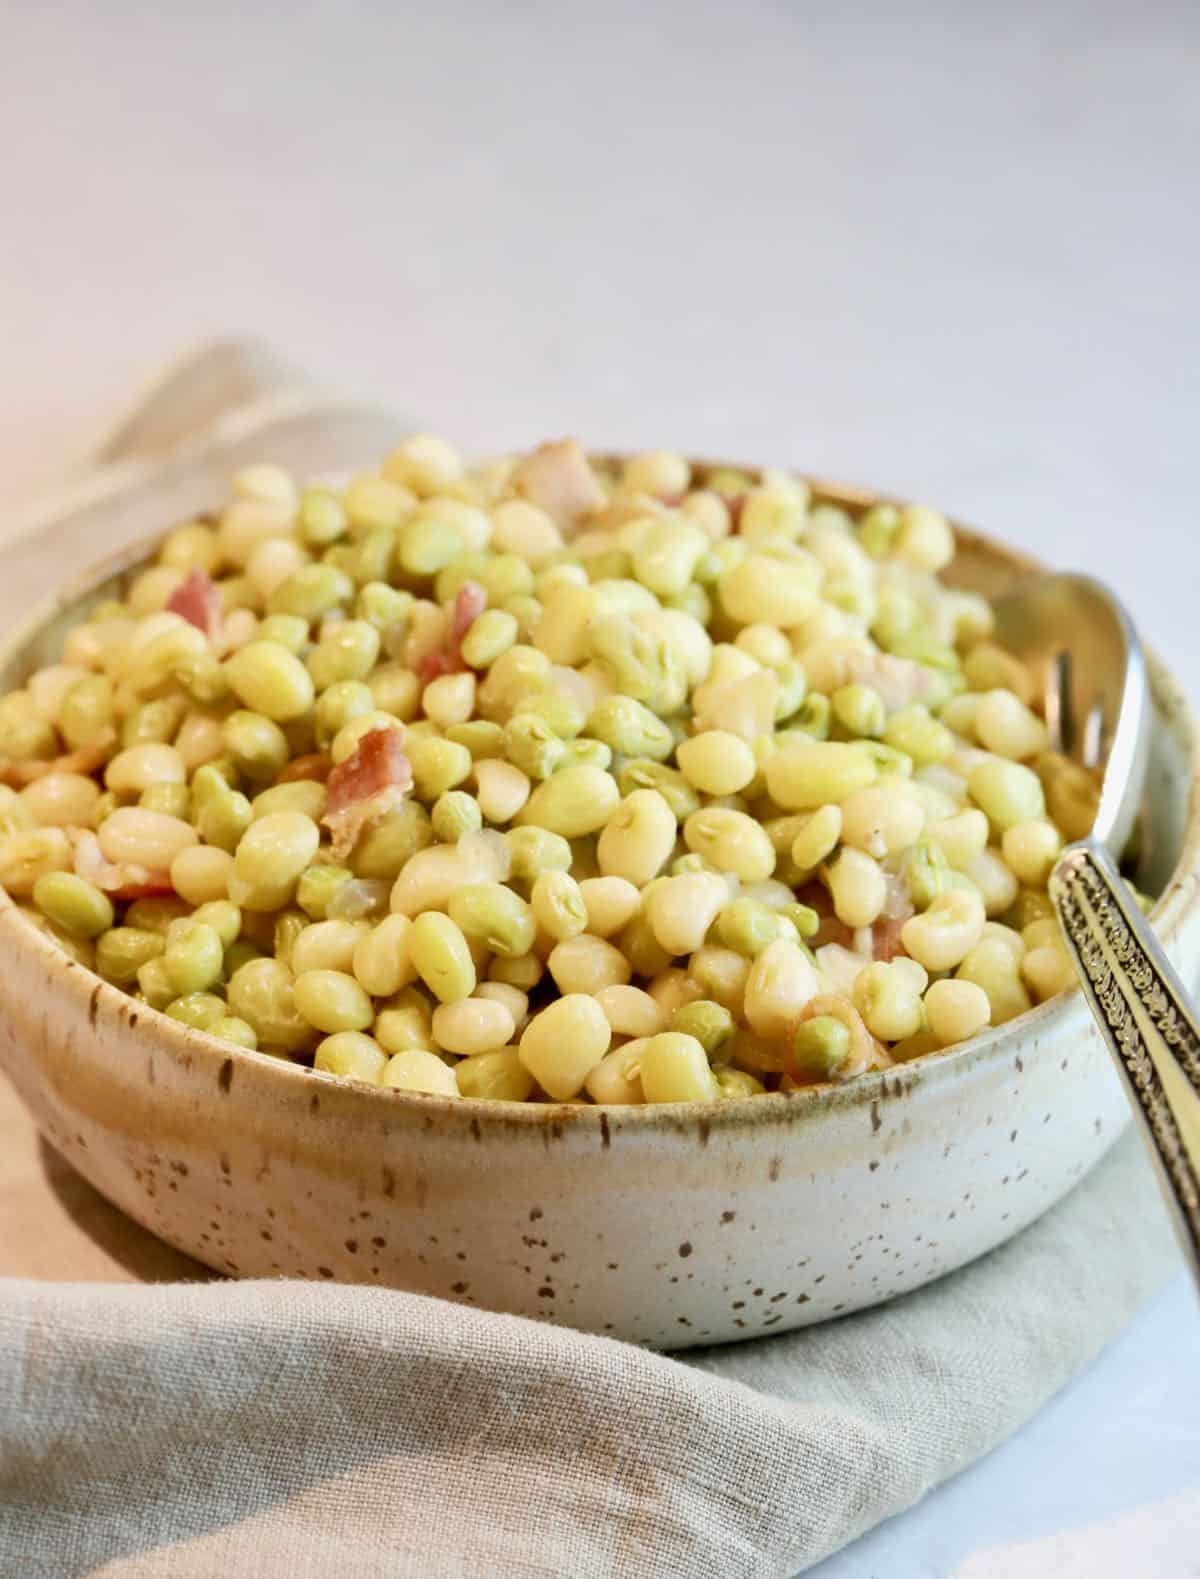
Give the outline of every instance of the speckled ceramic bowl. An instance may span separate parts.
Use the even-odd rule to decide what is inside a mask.
[[[214,1041],[146,1008],[66,959],[0,895],[1,1061],[46,1136],[98,1190],[154,1233],[217,1269],[241,1276],[294,1276],[385,1284],[667,1347],[747,1338],[848,1312],[908,1291],[978,1256],[1030,1223],[1086,1173],[1126,1123],[1125,1099],[1078,992],[1066,995],[957,1049],[840,1087],[712,1105],[612,1109],[457,1101],[363,1087]],[[1173,682],[1152,664],[1158,718],[1144,881],[1162,889],[1155,925],[1188,981],[1200,956],[1193,721]],[[4,689],[56,653],[64,628],[143,556],[137,550],[38,614],[0,657]],[[1033,566],[985,540],[964,532],[958,582],[992,594]],[[824,496],[857,508],[871,497],[822,484]]]

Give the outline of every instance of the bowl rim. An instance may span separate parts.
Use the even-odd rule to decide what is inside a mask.
[[[945,1051],[935,1051],[849,1081],[703,1103],[617,1105],[564,1102],[516,1102],[490,1098],[467,1099],[374,1086],[325,1073],[270,1053],[238,1047],[192,1028],[143,1003],[139,1008],[169,1050],[212,1063],[214,1074],[231,1060],[249,1065],[267,1079],[302,1082],[306,1091],[314,1080],[348,1100],[396,1105],[424,1114],[481,1125],[535,1127],[564,1123],[600,1130],[606,1141],[610,1128],[709,1132],[792,1119],[814,1119],[822,1112],[871,1107],[885,1097],[908,1094],[928,1084],[959,1078],[986,1062],[1016,1033],[1044,1036],[1088,1024],[1088,1010],[1077,985]],[[1200,727],[1183,690],[1152,648],[1147,653],[1153,692],[1160,707],[1182,723],[1190,755],[1188,807],[1180,856],[1151,914],[1159,940],[1169,946],[1200,906]],[[101,1017],[119,1026],[135,999],[68,955],[27,919],[7,891],[0,885],[0,941],[11,926],[19,944],[44,954],[48,969],[61,968],[67,994],[93,1026]],[[1,670],[51,623],[114,578],[138,568],[161,544],[169,527],[110,552],[35,605],[0,642]],[[891,494],[797,470],[815,500],[857,513],[876,506],[909,502]],[[949,517],[957,542],[1021,575],[1038,575],[1046,569],[1035,557]],[[731,469],[757,479],[765,467],[693,458],[696,470]],[[611,452],[590,452],[595,462],[619,463],[625,456]]]

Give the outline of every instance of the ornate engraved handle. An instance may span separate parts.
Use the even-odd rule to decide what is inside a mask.
[[[1180,1240],[1194,1276],[1200,1284],[1200,1031],[1186,992],[1105,849],[1089,840],[1067,848],[1050,879],[1050,894],[1094,1016],[1140,1118]]]

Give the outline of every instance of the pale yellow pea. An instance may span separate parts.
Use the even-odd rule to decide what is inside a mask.
[[[719,1003],[737,1017],[743,1014],[745,991],[752,963],[750,959],[731,949],[714,945],[705,945],[692,956],[688,967],[689,973],[704,995]]]
[[[760,882],[770,877],[776,862],[774,846],[761,824],[743,812],[710,805],[689,816],[683,826],[684,840],[689,850],[700,855],[718,871],[729,872],[745,883]]]
[[[877,859],[907,848],[920,837],[925,821],[925,812],[920,802],[897,783],[868,786],[848,796],[841,806],[843,841]]]
[[[187,770],[180,754],[171,744],[147,743],[133,746],[117,754],[109,763],[105,771],[105,786],[117,794],[139,794],[151,785],[167,783],[177,784],[186,782]]]
[[[454,1071],[432,1052],[411,1047],[390,1057],[380,1084],[390,1089],[419,1092],[434,1095],[459,1097],[459,1090]]]
[[[956,974],[959,979],[973,982],[986,992],[991,1006],[991,1024],[1001,1025],[1032,1007],[1032,1001],[1022,982],[1020,972],[1023,961],[1019,964],[1012,951],[1001,941],[984,938],[973,947],[959,965]]]
[[[1021,937],[1027,951],[1061,942],[1061,936],[1059,925],[1055,917],[1047,916],[1032,922],[1022,929]]]
[[[443,729],[468,721],[474,712],[476,683],[475,676],[470,672],[439,676],[426,685],[422,694],[422,707],[425,715]]]
[[[413,923],[409,916],[394,912],[373,928],[355,936],[351,968],[360,985],[373,997],[389,997],[416,979],[416,971],[409,954],[409,940]]]
[[[634,884],[619,876],[604,876],[584,879],[579,885],[587,914],[586,931],[597,936],[607,938],[620,931],[640,909],[641,896]]]
[[[1024,982],[1038,1002],[1043,1002],[1060,992],[1070,989],[1076,984],[1075,970],[1064,948],[1057,940],[1028,950],[1021,962],[1021,975]]]
[[[799,625],[817,608],[822,571],[818,561],[806,554],[785,560],[763,553],[751,552],[740,562],[721,574],[718,585],[721,602],[727,614],[740,624],[768,623],[785,629]]]
[[[604,828],[620,803],[620,795],[615,781],[605,769],[584,765],[564,768],[534,789],[526,805],[515,819],[517,824],[539,826],[569,839],[582,837]]]
[[[169,870],[172,887],[189,904],[195,906],[226,899],[228,891],[228,882],[234,868],[234,857],[225,851],[211,846],[192,845],[181,850],[172,862]]]
[[[577,882],[569,873],[560,871],[544,871],[536,878],[530,897],[530,905],[540,930],[551,938],[561,942],[583,933],[587,925],[587,911]]]
[[[351,973],[356,945],[368,930],[366,923],[335,918],[316,922],[304,928],[293,941],[289,964],[296,975],[318,970],[327,970]]]
[[[877,762],[866,747],[856,742],[798,742],[781,747],[767,760],[765,771],[768,791],[777,805],[786,810],[816,809],[830,803],[840,803],[853,793],[874,783],[878,776]]]
[[[511,821],[523,808],[530,796],[532,785],[527,775],[514,765],[503,760],[490,758],[475,762],[474,768],[477,791],[477,801],[485,819],[493,824],[503,824]]]
[[[965,874],[978,890],[990,917],[1001,915],[1009,909],[1016,900],[1019,889],[1018,881],[998,853],[989,848],[981,852],[969,865]]]
[[[979,941],[987,918],[982,899],[974,890],[954,889],[936,896],[926,910],[905,922],[901,930],[901,940],[907,953],[932,973],[955,968]]]
[[[722,796],[736,793],[751,783],[758,769],[753,748],[739,736],[723,730],[707,730],[683,742],[677,748],[676,757],[679,767],[690,783],[704,794]]]
[[[192,826],[178,818],[137,807],[122,807],[111,813],[99,827],[98,842],[105,859],[116,864],[135,864],[152,871],[168,871],[181,851],[198,843],[198,835]]]
[[[430,911],[416,917],[408,936],[409,956],[418,975],[440,1002],[449,1003],[468,997],[476,985],[477,975],[475,965],[465,937],[460,928],[446,915],[437,911]]]
[[[950,866],[960,871],[966,871],[987,846],[989,831],[988,821],[983,812],[974,807],[967,807],[951,816],[936,819],[929,823],[926,830],[929,840],[940,849]]]
[[[585,1089],[595,1103],[608,1106],[617,1105],[641,1105],[645,1100],[640,1077],[641,1057],[649,1038],[640,1036],[607,1053],[586,1077]]]
[[[647,1102],[709,1102],[717,1100],[718,1089],[703,1048],[697,1039],[684,1033],[664,1032],[648,1039],[640,1054],[640,1072],[642,1089]]]
[[[904,971],[897,971],[894,964],[875,962],[861,970],[853,985],[852,1000],[872,1035],[884,1042],[899,1041],[916,1034],[923,1026],[923,1012],[920,990]]]
[[[831,804],[820,807],[804,820],[793,836],[790,848],[791,859],[803,871],[810,871],[826,859],[837,846],[842,833],[843,817],[841,806]]]
[[[1019,882],[1035,888],[1044,887],[1062,849],[1062,838],[1057,828],[1049,820],[1036,819],[1015,824],[1005,830],[1000,844],[1005,861]]]
[[[670,856],[675,844],[677,825],[675,816],[664,797],[656,790],[634,790],[614,810],[597,843],[597,861],[603,875],[620,877],[640,888],[655,877]]]
[[[531,1019],[522,1035],[519,1048],[520,1061],[547,1094],[559,1102],[574,1097],[582,1090],[587,1077],[609,1049],[611,1030],[603,1011],[593,998],[579,993],[570,993],[555,1001]]]
[[[631,965],[622,952],[605,940],[584,933],[554,945],[546,960],[546,966],[560,991],[565,994],[594,994],[606,986],[629,983],[632,973]]]
[[[645,913],[656,940],[672,956],[691,954],[703,945],[708,930],[729,900],[729,885],[723,877],[714,872],[697,872],[663,879],[648,890],[644,903]]]
[[[251,641],[226,661],[225,667],[232,688],[246,707],[277,722],[285,722],[299,717],[312,706],[315,694],[312,680],[302,662],[279,643]]]
[[[660,1003],[649,993],[640,988],[625,984],[614,984],[603,988],[594,995],[604,1013],[614,1034],[635,1037],[646,1037],[668,1029],[669,1017]]]
[[[20,799],[39,826],[88,826],[101,791],[94,780],[84,775],[66,772],[53,772],[35,780],[21,791]]]
[[[804,1005],[821,991],[820,979],[808,956],[799,945],[781,937],[769,944],[752,963],[746,980],[743,1011],[750,1026],[758,1035],[769,1038],[784,1036]]]
[[[703,989],[683,968],[666,967],[650,980],[647,990],[649,994],[666,1016],[670,1025],[678,1012],[688,1005],[699,1000],[703,995]]]
[[[520,500],[511,500],[499,504],[492,513],[492,546],[501,552],[515,554],[535,568],[554,556],[563,548],[562,534],[553,519],[536,505]]]
[[[1036,774],[1029,768],[1001,757],[992,756],[974,765],[968,773],[968,787],[970,795],[1000,833],[1019,823],[1043,818],[1045,814],[1045,799],[1042,786]]]
[[[293,990],[296,1008],[306,1021],[317,1029],[327,1033],[354,1030],[363,1031],[372,1024],[374,1012],[370,999],[354,977],[343,971],[319,969],[298,974],[295,978]]]
[[[521,1102],[527,1101],[533,1090],[533,1078],[521,1063],[518,1048],[506,1047],[463,1059],[453,1071],[460,1096],[478,1100],[499,1100]]]
[[[387,1055],[373,1038],[359,1031],[341,1031],[328,1036],[319,1043],[314,1056],[313,1066],[315,1070],[373,1085],[380,1085],[388,1060]]]
[[[432,1032],[437,1043],[448,1052],[462,1056],[474,1056],[504,1047],[515,1033],[515,1024],[512,1014],[504,1004],[493,1000],[471,997],[452,1003],[441,1004],[433,1011]]]
[[[492,980],[479,982],[472,997],[499,1002],[509,1010],[518,1031],[522,1029],[528,1017],[528,994],[509,984]]]
[[[925,995],[924,1002],[929,1029],[940,1046],[948,1046],[967,1039],[985,1028],[990,1021],[991,1005],[984,990],[972,982],[944,979],[931,984]]]
[[[244,908],[254,911],[276,911],[290,902],[300,875],[312,861],[319,847],[320,831],[312,819],[297,811],[283,811],[269,814],[252,822],[238,843],[234,858],[234,871],[229,881],[229,898]]]
[[[826,879],[837,918],[850,928],[870,926],[880,917],[887,895],[886,879],[879,865],[872,857],[857,849],[845,847],[826,869]]]
[[[973,727],[980,744],[988,751],[1006,758],[1024,761],[1046,749],[1048,742],[1046,726],[1015,693],[1005,689],[994,689],[982,696],[974,713]]]

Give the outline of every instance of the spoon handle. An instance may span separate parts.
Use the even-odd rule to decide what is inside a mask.
[[[1200,1027],[1186,991],[1105,848],[1089,839],[1067,847],[1050,878],[1049,892],[1092,1012],[1139,1118],[1188,1264],[1200,1285]]]

